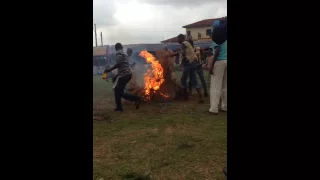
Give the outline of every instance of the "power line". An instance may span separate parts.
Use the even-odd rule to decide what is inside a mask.
[[[95,40],[96,48],[98,46],[97,39],[96,26],[96,24],[94,24],[94,28],[95,36]]]

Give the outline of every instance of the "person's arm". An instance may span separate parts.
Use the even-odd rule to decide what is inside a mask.
[[[178,52],[174,52],[174,53],[166,55],[166,57],[173,57],[178,55],[180,53]]]
[[[212,64],[209,70],[209,73],[213,75],[214,63],[216,62],[218,55],[219,57],[220,50],[220,46],[217,46],[215,50]]]
[[[183,63],[184,59],[185,61],[186,55],[186,50],[187,46],[183,43],[181,45],[181,53],[182,59],[181,57]]]
[[[116,64],[110,68],[108,68],[104,71],[109,72],[110,72],[117,68],[118,68],[122,61],[123,56],[122,58],[122,56],[124,55],[117,55],[116,58]]]

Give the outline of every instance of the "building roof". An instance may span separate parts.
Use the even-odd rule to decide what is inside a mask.
[[[216,20],[220,20],[226,17],[220,17],[222,18],[207,19],[203,20],[190,24],[183,26],[183,28],[188,28],[203,27],[212,26],[213,22]]]
[[[171,38],[160,42],[163,43],[177,43],[178,41],[177,37],[173,37]]]

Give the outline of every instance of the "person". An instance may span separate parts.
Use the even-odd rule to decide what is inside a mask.
[[[127,85],[129,87],[125,88],[130,91],[132,91],[138,88],[137,79],[137,73],[135,69],[135,67],[136,63],[134,61],[133,63],[132,57],[133,51],[130,47],[129,49],[128,47],[127,52],[129,65],[132,73],[132,77],[131,79]]]
[[[131,59],[133,51],[131,48],[128,48],[127,50],[127,54],[129,58],[129,63],[132,67],[133,62],[132,57]]]
[[[213,114],[218,114],[219,108],[219,103],[221,98],[221,111],[227,111],[227,42],[226,35],[227,37],[227,32],[222,29],[220,29],[224,26],[220,25],[220,21],[215,21],[213,25],[213,29],[214,31],[212,37],[213,41],[212,45],[214,53],[212,65],[209,68],[209,73],[211,74],[210,91],[210,107],[209,112]]]
[[[192,46],[189,42],[185,40],[185,36],[183,34],[179,34],[177,38],[179,43],[180,45],[181,43],[180,60],[180,65],[182,66],[183,70],[181,79],[182,93],[184,97],[185,100],[188,100],[188,92],[187,88],[188,88],[187,80],[189,76],[191,83],[196,89],[198,93],[199,97],[199,103],[203,103],[204,102],[201,91],[198,84],[195,72],[196,67],[199,63],[198,64],[197,58],[194,52],[194,50]],[[173,53],[168,57],[178,55],[178,52],[174,53]]]
[[[198,76],[201,82],[204,92],[204,97],[208,97],[208,93],[207,86],[204,76],[202,65],[203,64],[200,64],[196,66],[196,73]],[[192,95],[192,84],[190,80],[189,81],[189,95]]]
[[[207,85],[205,79],[204,80],[204,75],[202,67],[202,63],[200,53],[200,48],[201,47],[197,46],[195,51],[196,53],[199,64],[199,65],[196,66],[196,73],[198,76],[201,82],[204,92],[204,96],[207,97],[208,97]],[[192,85],[190,79],[189,82],[189,95],[192,95]]]
[[[165,77],[169,76],[172,81],[174,82],[176,81],[176,77],[174,67],[174,58],[172,58],[168,56],[171,56],[169,55],[173,54],[173,51],[167,48],[169,47],[165,46],[164,45],[163,52],[164,56],[165,57],[160,59],[163,59],[163,62],[160,63],[165,67],[163,67],[164,69],[165,75],[164,73]],[[167,57],[168,57],[170,58],[164,58]]]
[[[105,70],[107,73],[113,71],[111,70],[117,69],[118,73],[113,79],[114,84],[115,82],[114,89],[114,93],[116,106],[115,111],[123,111],[122,103],[121,102],[121,98],[123,98],[130,101],[134,101],[137,109],[139,108],[141,99],[140,97],[128,93],[124,93],[125,88],[127,84],[131,79],[132,77],[132,73],[129,64],[128,57],[123,51],[123,47],[121,43],[117,43],[115,44],[116,54],[116,64],[112,67]]]
[[[195,51],[197,57],[200,64],[202,64],[201,54],[200,51],[200,47],[198,46],[196,46]]]

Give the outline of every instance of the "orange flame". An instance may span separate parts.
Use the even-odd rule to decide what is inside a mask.
[[[164,81],[163,69],[161,65],[152,54],[145,50],[142,50],[139,55],[143,57],[146,61],[147,63],[151,64],[152,68],[152,70],[148,69],[146,73],[144,75],[144,83],[145,81],[144,89],[144,93],[146,101],[151,99],[151,93],[155,93],[160,87],[160,86]]]

